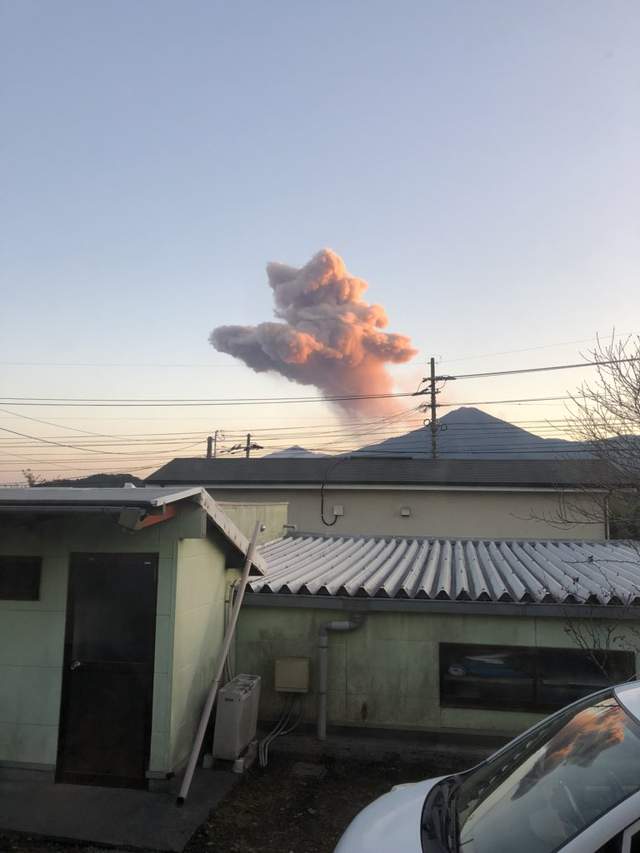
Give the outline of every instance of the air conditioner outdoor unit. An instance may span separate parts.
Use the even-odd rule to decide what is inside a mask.
[[[256,735],[261,678],[255,675],[239,674],[219,691],[214,733],[213,754],[214,758],[234,760],[240,756]]]

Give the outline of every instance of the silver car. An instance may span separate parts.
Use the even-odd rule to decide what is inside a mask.
[[[334,853],[557,853],[640,853],[640,682],[635,682],[602,691],[576,702],[540,722],[479,765],[463,773],[394,788],[360,812],[343,835]]]

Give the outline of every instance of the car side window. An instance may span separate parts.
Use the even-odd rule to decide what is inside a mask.
[[[629,849],[630,853],[640,853],[640,832],[636,832],[632,837],[630,843],[630,847]]]
[[[597,849],[596,853],[621,853],[622,849],[622,842],[623,836],[619,834]],[[640,848],[639,846],[637,853],[640,853]]]

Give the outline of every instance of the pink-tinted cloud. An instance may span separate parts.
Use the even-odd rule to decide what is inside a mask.
[[[274,313],[279,322],[265,322],[255,326],[220,326],[212,331],[210,341],[216,350],[233,355],[257,372],[274,371],[300,384],[316,386],[326,397],[352,395],[376,395],[393,393],[393,381],[387,369],[389,363],[408,362],[417,352],[407,336],[382,331],[388,324],[386,312],[380,305],[367,303],[362,297],[368,286],[366,282],[349,274],[342,259],[333,251],[325,249],[316,254],[304,267],[297,268],[278,263],[268,263],[267,268],[268,282],[274,293]],[[347,412],[361,414],[383,414],[398,407],[388,400],[346,400],[335,403]]]

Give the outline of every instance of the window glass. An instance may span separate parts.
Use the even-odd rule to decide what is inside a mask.
[[[630,853],[640,853],[640,832],[638,832],[631,838],[630,849]]]
[[[479,645],[440,644],[440,687],[441,705],[445,707],[465,707],[546,712],[560,708],[586,695],[613,684],[622,682],[633,676],[635,665],[633,652],[617,651],[600,652],[577,649],[552,649]]]
[[[622,847],[622,835],[619,834],[597,849],[596,853],[621,853]]]
[[[536,704],[543,709],[559,708],[604,687],[623,682],[634,674],[635,663],[632,652],[609,651],[604,652],[575,649],[536,649],[537,671],[537,687]]]
[[[97,554],[93,555],[74,555],[70,577],[70,586],[73,610],[73,617],[70,635],[71,657],[79,660],[97,662],[146,662],[153,660],[156,611],[156,560],[155,555]]]
[[[453,801],[457,809],[460,847],[467,853],[549,853],[556,850],[624,799],[640,789],[640,776],[636,773],[640,762],[640,731],[611,694],[595,702],[591,700],[552,717],[525,737],[463,777]]]
[[[39,595],[41,568],[41,558],[37,556],[11,556],[1,555],[0,560],[0,599],[15,600],[39,600]]]

